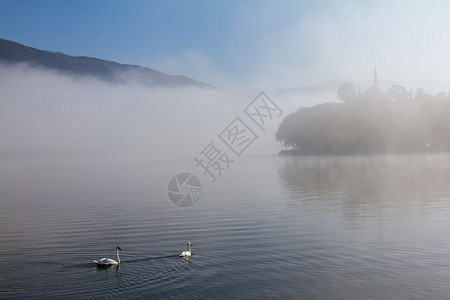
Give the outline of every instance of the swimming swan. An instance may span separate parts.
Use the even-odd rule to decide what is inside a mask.
[[[102,259],[98,261],[94,260],[94,263],[98,266],[106,266],[119,265],[120,263],[119,250],[123,250],[119,247],[116,247],[116,259],[117,261],[114,260],[109,258],[102,258]]]
[[[193,246],[190,241],[189,243],[188,241],[187,246],[188,250],[186,251],[184,251],[178,256],[183,257],[191,257],[192,255],[191,250],[191,246]]]

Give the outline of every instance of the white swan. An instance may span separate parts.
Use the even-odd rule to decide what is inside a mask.
[[[184,251],[178,256],[183,257],[191,257],[192,255],[191,250],[191,246],[193,246],[190,241],[189,243],[188,241],[187,246],[188,250],[186,251]]]
[[[102,259],[98,261],[94,260],[94,263],[98,266],[106,266],[119,265],[120,263],[119,250],[123,250],[119,247],[116,247],[116,259],[117,261],[114,260],[109,258],[102,258]]]

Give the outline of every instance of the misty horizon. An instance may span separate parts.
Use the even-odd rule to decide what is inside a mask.
[[[241,112],[244,105],[253,99],[257,93],[235,93],[222,90],[211,90],[192,87],[169,88],[165,87],[148,87],[130,77],[123,83],[108,82],[92,76],[85,76],[62,74],[55,70],[23,63],[0,65],[0,87],[2,91],[3,109],[2,145],[0,151],[3,157],[81,157],[113,155],[162,157],[179,156],[186,157],[193,156],[201,145],[213,138],[237,115]],[[337,91],[343,81],[335,80],[331,82],[308,87],[267,91],[282,107],[287,114],[291,113],[302,107],[311,107],[318,104],[339,102]],[[261,136],[250,153],[274,154],[282,149],[282,145],[275,141],[275,132],[281,119],[271,127],[270,131]],[[414,84],[423,84],[438,91],[448,85],[441,83],[419,81]],[[359,88],[373,85],[373,80],[355,80]],[[399,81],[388,81],[381,79],[377,82],[381,86],[396,85]],[[410,92],[417,91],[404,87]],[[192,124],[191,119],[199,120]]]

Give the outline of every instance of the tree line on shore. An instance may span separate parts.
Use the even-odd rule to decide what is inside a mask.
[[[401,86],[392,85],[387,91],[383,91],[376,85],[372,86],[363,93],[357,92],[353,85],[344,82],[338,90],[337,96],[344,103],[327,103],[308,108],[301,108],[295,112],[288,115],[279,126],[276,136],[277,141],[281,142],[284,148],[280,153],[285,154],[313,155],[354,154],[374,154],[428,152],[450,152],[450,101],[447,93],[442,93],[432,96],[425,93],[422,89],[418,89],[414,95]]]

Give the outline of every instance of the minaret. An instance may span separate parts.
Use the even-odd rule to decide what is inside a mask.
[[[374,73],[374,82],[375,86],[378,86],[378,82],[377,75],[376,67],[375,66]]]

